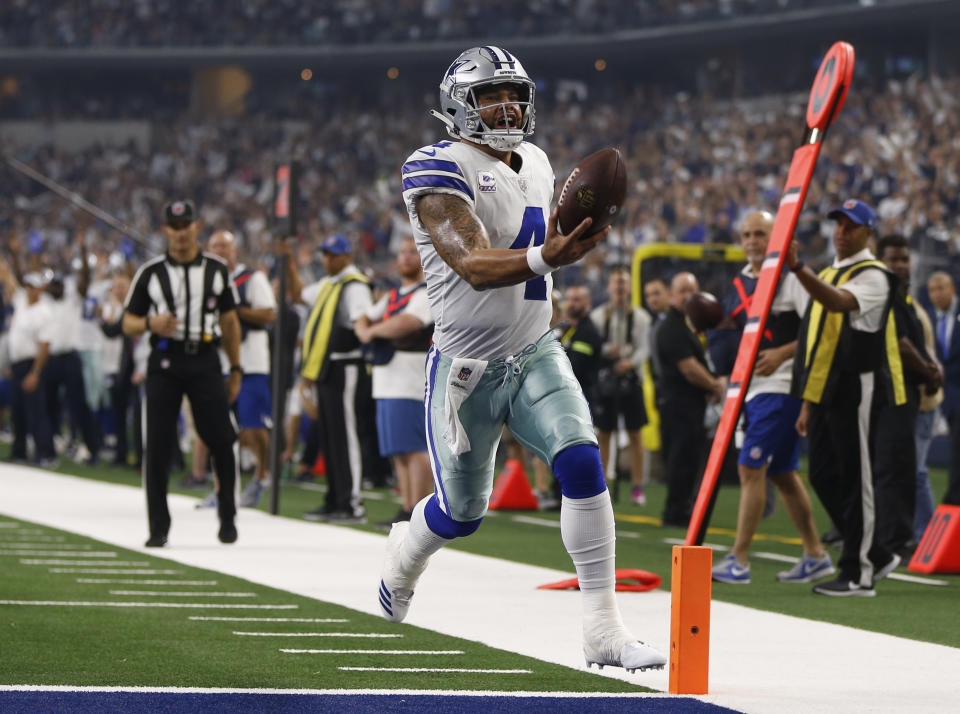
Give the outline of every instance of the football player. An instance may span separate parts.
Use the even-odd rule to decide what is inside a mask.
[[[587,663],[636,669],[663,668],[665,656],[635,638],[623,625],[614,595],[614,518],[588,406],[560,344],[550,333],[552,270],[576,261],[607,236],[609,228],[591,234],[589,217],[564,237],[557,230],[557,211],[550,212],[555,177],[544,151],[523,140],[534,132],[534,84],[516,57],[499,47],[483,46],[464,51],[447,70],[440,86],[440,112],[431,112],[445,124],[453,141],[442,141],[415,151],[402,166],[402,188],[428,285],[428,296],[435,323],[434,344],[427,358],[426,426],[435,493],[416,505],[410,522],[394,524],[388,542],[379,595],[383,617],[399,623],[406,616],[417,580],[431,555],[453,539],[474,533],[485,515],[492,489],[494,457],[504,423],[521,443],[551,466],[562,487],[561,536],[576,568],[583,599],[583,650]]]

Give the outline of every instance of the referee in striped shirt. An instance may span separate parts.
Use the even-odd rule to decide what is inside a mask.
[[[198,225],[194,203],[184,200],[165,205],[163,231],[168,240],[168,252],[145,263],[135,275],[125,306],[122,331],[130,337],[151,332],[146,384],[146,434],[144,468],[150,535],[147,547],[161,547],[166,544],[171,521],[166,499],[171,459],[176,440],[177,420],[184,394],[189,398],[198,435],[210,447],[219,484],[218,511],[220,522],[219,541],[230,544],[237,540],[235,494],[237,481],[236,426],[229,407],[239,392],[242,375],[239,359],[240,327],[236,312],[239,299],[225,263],[219,257],[201,252],[197,240]],[[217,348],[221,345],[230,362],[229,378],[224,383]]]

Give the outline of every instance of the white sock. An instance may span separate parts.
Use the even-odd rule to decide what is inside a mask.
[[[428,496],[419,502],[414,508],[411,515],[409,529],[403,543],[401,570],[419,575],[425,567],[430,556],[451,541],[434,533],[427,524],[424,513],[426,504],[432,496]]]
[[[561,509],[561,533],[564,545],[575,566],[582,594],[584,623],[600,621],[619,627],[622,623],[614,595],[615,579],[615,523],[609,492],[605,492],[586,499],[571,499],[563,495]]]

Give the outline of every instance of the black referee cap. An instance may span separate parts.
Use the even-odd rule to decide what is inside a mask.
[[[197,219],[196,210],[193,202],[189,200],[177,200],[166,204],[164,208],[164,223],[169,226],[173,227],[191,223]]]

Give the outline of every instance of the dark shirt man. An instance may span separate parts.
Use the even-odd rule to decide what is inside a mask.
[[[589,318],[591,304],[589,291],[583,286],[572,286],[566,289],[563,319],[554,328],[569,359],[574,373],[588,401],[593,402],[598,372],[601,366],[602,339],[596,327]]]
[[[680,272],[671,281],[670,300],[671,306],[666,315],[654,328],[653,351],[658,377],[657,397],[661,420],[661,436],[667,475],[667,497],[663,514],[663,525],[686,528],[691,514],[695,487],[702,465],[706,444],[704,421],[707,399],[718,401],[724,397],[725,381],[711,374],[707,366],[703,344],[687,322],[683,310],[685,300],[699,290],[698,280],[691,273]]]

